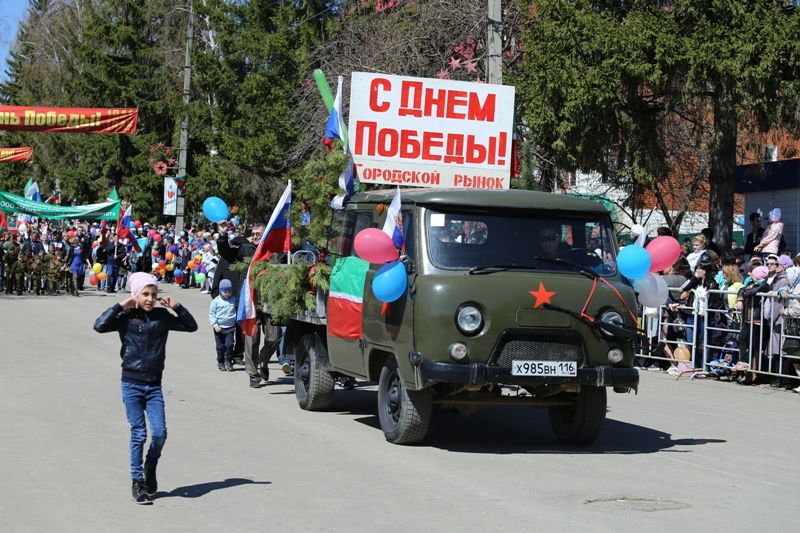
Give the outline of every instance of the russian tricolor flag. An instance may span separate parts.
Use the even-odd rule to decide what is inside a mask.
[[[384,224],[383,231],[390,237],[397,248],[402,250],[404,243],[403,226],[401,210],[401,196],[399,186],[395,195],[387,211],[387,216]]]
[[[132,208],[132,204],[130,204],[118,222],[117,231],[118,239],[128,238],[134,249],[138,252],[142,251],[136,238],[132,238],[131,232]]]
[[[323,142],[331,151],[334,139],[339,139],[342,143],[343,151],[348,154],[348,148],[344,133],[346,129],[344,122],[341,106],[341,93],[343,80],[342,76],[339,76],[337,90],[332,108],[331,109],[325,131]]]
[[[291,182],[290,180],[272,214],[255,252],[248,269],[247,275],[242,286],[237,311],[237,322],[241,327],[243,334],[253,337],[256,327],[256,307],[257,299],[251,281],[251,269],[256,262],[269,259],[272,253],[289,252],[291,240],[291,228],[288,216],[291,203]]]

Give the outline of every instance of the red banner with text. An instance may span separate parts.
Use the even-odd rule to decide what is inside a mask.
[[[0,148],[0,163],[27,163],[32,161],[33,153],[33,147],[16,147],[14,148]]]
[[[122,134],[135,134],[137,129],[138,115],[138,108],[70,108],[48,107],[14,106],[0,106],[0,130],[15,131],[31,131],[61,133],[99,133]]]

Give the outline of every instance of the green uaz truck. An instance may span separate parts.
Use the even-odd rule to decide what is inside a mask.
[[[377,300],[371,289],[372,278],[381,265],[369,264],[356,257],[352,242],[363,228],[382,228],[394,190],[358,193],[340,210],[334,212],[329,248],[334,263],[329,294],[318,295],[317,312],[289,321],[286,336],[295,353],[295,393],[301,409],[322,411],[330,405],[336,378],[344,377],[378,383],[378,416],[387,441],[399,444],[418,443],[426,437],[434,406],[471,410],[478,406],[522,404],[547,408],[553,432],[561,443],[590,444],[597,438],[605,419],[608,387],[619,394],[637,389],[639,377],[633,365],[633,341],[636,334],[635,294],[630,284],[622,279],[616,266],[617,245],[608,211],[597,203],[563,195],[522,191],[478,191],[447,189],[402,190],[403,263],[407,274],[407,289],[399,299],[388,304]]]

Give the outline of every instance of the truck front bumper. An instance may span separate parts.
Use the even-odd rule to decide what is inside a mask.
[[[538,376],[513,376],[510,368],[490,366],[483,363],[461,364],[442,362],[437,362],[422,360],[418,364],[421,379],[424,387],[439,383],[452,383],[472,385],[503,384],[526,385],[561,384],[573,384],[606,387],[621,387],[638,389],[639,375],[637,370],[633,368],[618,368],[603,366],[592,368],[578,368],[576,376],[570,377]]]

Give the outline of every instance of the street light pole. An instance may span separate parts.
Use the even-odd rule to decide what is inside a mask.
[[[488,31],[487,42],[488,46],[487,63],[487,81],[491,84],[502,84],[502,11],[501,0],[488,0],[487,10],[488,22]]]
[[[190,102],[191,69],[191,53],[193,37],[194,14],[190,5],[184,66],[183,99],[184,106]],[[178,168],[178,175],[181,179],[186,180],[187,174],[188,128],[189,121],[188,114],[185,114],[181,123]],[[186,181],[184,181],[184,186],[178,188],[176,211],[176,232],[182,231],[184,225],[184,203],[185,185]]]

